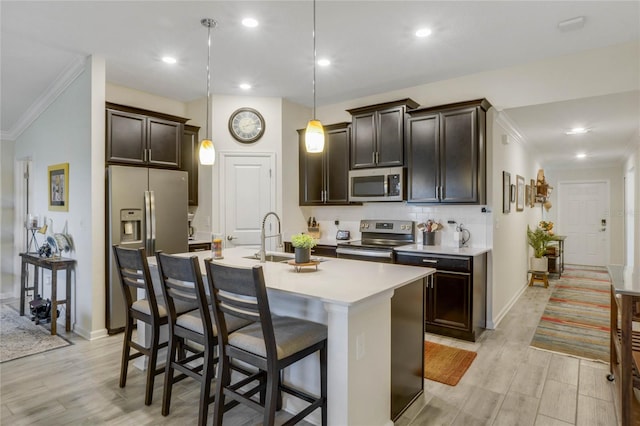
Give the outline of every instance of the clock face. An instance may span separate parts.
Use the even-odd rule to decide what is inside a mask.
[[[229,121],[229,131],[234,138],[240,142],[245,143],[252,143],[261,138],[264,133],[265,127],[264,119],[260,113],[254,109],[250,108],[240,108],[231,114]]]

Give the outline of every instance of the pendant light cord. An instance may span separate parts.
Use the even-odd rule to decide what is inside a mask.
[[[206,134],[208,140],[211,140],[210,111],[210,83],[211,79],[210,75],[211,61],[211,25],[208,25],[208,48],[207,71],[207,104],[206,108],[207,114],[206,121],[207,125]]]
[[[313,119],[316,120],[316,0],[313,0]]]

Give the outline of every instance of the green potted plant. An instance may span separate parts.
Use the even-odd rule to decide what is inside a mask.
[[[547,231],[539,227],[534,230],[531,230],[528,225],[527,230],[527,235],[528,243],[533,249],[534,253],[534,257],[530,258],[530,269],[536,271],[541,271],[546,272],[548,267],[548,259],[544,256],[546,252],[548,244],[552,237]]]
[[[291,237],[291,243],[295,250],[295,263],[309,263],[310,261],[311,248],[315,247],[318,241],[311,236],[307,234],[296,234]]]

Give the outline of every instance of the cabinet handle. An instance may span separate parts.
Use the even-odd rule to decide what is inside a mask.
[[[422,262],[425,263],[437,264],[439,262],[436,260],[426,259],[422,259]]]
[[[378,164],[379,162],[379,152],[376,151],[375,155],[376,159],[375,163]]]
[[[151,149],[146,150],[148,151],[148,156],[147,161],[149,162],[153,161],[151,159]]]
[[[375,164],[376,162],[376,152],[372,152],[372,163]]]

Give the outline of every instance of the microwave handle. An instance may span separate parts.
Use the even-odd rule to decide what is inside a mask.
[[[389,175],[387,175],[384,180],[384,195],[387,196],[389,195]]]

